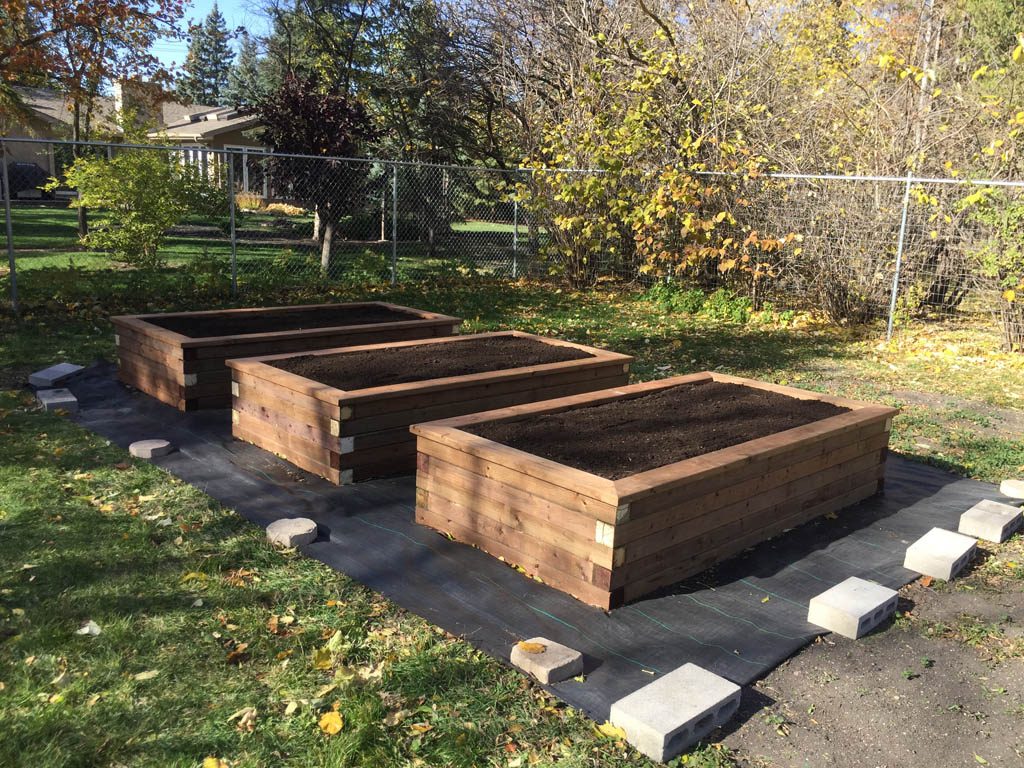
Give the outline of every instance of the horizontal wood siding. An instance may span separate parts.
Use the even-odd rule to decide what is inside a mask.
[[[464,425],[563,411],[577,405],[622,398],[719,374],[701,374],[630,386],[608,393],[598,392],[417,425],[413,429],[418,434],[417,519],[506,560],[543,579],[542,569],[562,581],[543,580],[605,610],[682,580],[783,531],[862,500],[882,489],[889,436],[895,409],[801,392],[801,398],[833,401],[852,410],[844,414],[613,482],[479,437],[458,428]],[[789,388],[750,382],[754,386],[790,394]],[[742,385],[748,381],[729,376],[722,378]]]

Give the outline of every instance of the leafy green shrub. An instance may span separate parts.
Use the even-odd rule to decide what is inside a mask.
[[[699,314],[703,308],[706,300],[705,294],[698,288],[685,288],[677,283],[658,281],[647,291],[646,297],[661,306],[672,311],[693,315]]]
[[[751,315],[752,303],[749,297],[739,296],[733,292],[723,288],[719,288],[707,297],[700,314],[713,319],[725,320],[741,324],[745,324],[749,320]]]
[[[110,159],[99,157],[79,157],[67,171],[62,182],[53,178],[46,188],[54,189],[63,184],[78,191],[79,195],[70,205],[89,209],[93,214],[90,231],[82,240],[90,249],[109,252],[114,258],[135,266],[156,268],[164,264],[158,252],[168,230],[189,214],[224,216],[227,212],[227,194],[205,176],[200,168],[188,164],[182,165],[174,155],[158,150],[121,150]]]

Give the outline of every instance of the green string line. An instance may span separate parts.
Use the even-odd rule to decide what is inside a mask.
[[[804,604],[790,599],[781,595],[765,589],[754,584],[745,578],[741,578],[739,581],[754,589],[799,607],[802,609],[806,607]]]
[[[629,609],[639,614],[653,623],[661,627],[671,633],[683,636],[688,638],[695,643],[704,647],[713,648],[719,651],[733,659],[739,660],[745,663],[757,666],[763,666],[764,663],[746,659],[736,653],[716,644],[707,643],[700,640],[684,631],[676,629],[667,625],[636,607],[629,605]]]
[[[789,640],[802,640],[802,637],[792,636],[764,628],[752,621],[729,613],[712,605],[704,603],[700,601],[692,595],[687,594],[686,597],[695,603],[703,607],[733,620],[748,624],[760,632],[771,635],[774,635]]]

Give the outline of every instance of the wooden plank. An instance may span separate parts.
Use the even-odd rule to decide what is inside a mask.
[[[429,436],[434,429],[458,428],[485,422],[500,422],[526,419],[539,414],[558,413],[584,406],[596,405],[638,397],[648,393],[671,387],[694,383],[712,378],[708,371],[688,375],[627,385],[610,390],[595,391],[568,396],[549,401],[530,403],[478,413],[468,414],[418,426],[414,433]]]
[[[736,495],[730,504],[715,498],[689,501],[663,515],[671,521],[647,536],[630,540],[620,540],[616,529],[615,545],[624,547],[623,563],[639,561],[665,550],[679,546],[688,541],[697,541],[709,531],[742,519],[763,519],[770,516],[769,511],[795,498],[799,498],[850,476],[877,469],[884,461],[881,449],[875,449],[853,459],[818,469],[763,491]]]
[[[257,356],[286,353],[303,353],[329,347],[344,347],[370,344],[388,340],[398,341],[430,338],[432,326],[415,321],[398,323],[352,326],[353,330],[307,329],[300,331],[244,335],[233,341],[227,340],[233,338],[191,340],[183,345],[184,349],[193,351],[198,359],[210,359],[246,358]]]
[[[352,412],[352,418],[343,420],[340,426],[340,435],[357,435],[425,422],[429,422],[460,414],[476,412],[502,406],[525,402],[541,401],[563,396],[568,393],[595,388],[606,388],[624,382],[628,377],[617,368],[612,368],[610,374],[604,378],[586,379],[549,386],[545,378],[531,378],[532,387],[495,395],[476,396],[476,392],[469,388],[461,390],[467,397],[456,401],[405,409],[403,401],[395,399],[394,403],[396,410],[389,413],[383,413],[367,418],[361,418],[357,405]],[[342,408],[348,407],[348,399],[344,398],[339,401]]]
[[[291,434],[329,450],[339,451],[340,437],[331,435],[328,429],[307,423],[316,419],[310,418],[296,419],[293,415],[275,407],[263,405],[247,398],[240,397],[234,399],[232,405],[233,409],[251,418],[267,423],[270,427]],[[328,419],[324,419],[325,425]]]
[[[235,438],[252,444],[262,449],[280,456],[288,452],[287,447],[276,443],[265,434],[258,434],[252,433],[239,425],[233,425],[232,433]],[[336,484],[340,483],[340,477],[341,473],[337,470],[307,457],[296,454],[292,454],[288,459],[289,462],[310,473],[324,478]]]
[[[506,562],[517,564],[530,574],[539,578],[545,583],[568,593],[589,604],[606,609],[611,599],[607,592],[583,579],[572,576],[551,566],[540,558],[528,556],[515,549],[507,542],[501,542],[477,531],[458,524],[425,508],[417,507],[416,514],[417,522],[448,533],[463,543],[476,546],[494,556],[503,558]]]
[[[232,409],[233,431],[236,427],[253,437],[249,440],[262,447],[264,441],[274,446],[273,450],[294,463],[299,464],[293,459],[300,457],[310,460],[321,466],[332,467],[332,451],[294,434],[278,428],[267,422],[253,417],[248,414]]]
[[[118,371],[118,377],[120,381],[161,401],[176,408],[184,409],[184,402],[176,385],[168,385],[164,381],[155,379],[129,365],[120,365]]]
[[[612,481],[472,434],[451,428],[439,427],[435,424],[426,425],[429,429],[417,433],[417,426],[412,427],[412,431],[426,438],[429,443],[439,443],[457,452],[471,456],[482,464],[502,467],[521,477],[523,481],[539,480],[546,484],[558,486],[577,494],[589,497],[615,508],[619,506],[615,486]],[[434,449],[424,451],[431,453]]]
[[[448,496],[453,500],[471,507],[470,499],[474,492],[487,499],[521,509],[526,513],[557,527],[564,533],[590,540],[595,539],[595,524],[599,521],[592,516],[541,497],[500,480],[473,473],[458,466],[421,453],[418,465],[417,482],[440,484],[461,496]]]
[[[449,514],[456,514],[459,509],[465,511],[470,517],[483,516],[511,530],[515,530],[567,552],[583,560],[611,569],[613,562],[612,548],[599,544],[595,539],[595,521],[586,519],[563,508],[564,518],[575,518],[573,527],[566,525],[565,519],[554,522],[535,514],[531,502],[512,501],[500,484],[481,478],[481,484],[471,489],[461,488],[451,482],[451,475],[445,474],[424,475],[421,471],[417,476],[417,503],[436,510],[439,502],[452,504]],[[579,521],[590,526],[582,531]],[[467,519],[466,525],[472,527]]]
[[[707,498],[721,499],[723,505],[747,496],[757,494],[801,476],[883,448],[888,444],[889,434],[878,430],[880,425],[876,424],[836,434],[833,441],[823,440],[793,445],[791,450],[738,465],[728,472],[711,473],[688,484],[666,488],[663,492],[650,495],[630,504],[628,520],[619,525],[624,542],[674,524],[676,517],[665,512],[684,507],[690,509],[690,502],[707,503]]]
[[[624,565],[615,572],[616,585],[623,585],[638,579],[644,579],[662,571],[671,570],[676,563],[709,550],[717,550],[728,546],[730,542],[745,541],[748,536],[758,541],[768,538],[768,532],[775,530],[779,520],[787,520],[793,515],[844,496],[855,489],[871,483],[876,484],[884,475],[884,465],[877,465],[853,474],[843,476],[828,483],[807,490],[799,495],[779,501],[755,514],[739,518],[674,546],[664,548],[646,558]]]
[[[250,376],[245,372],[235,370],[234,382],[238,385],[238,398],[245,399],[272,408],[278,405],[283,412],[293,415],[297,419],[306,413],[319,420],[313,426],[320,426],[319,419],[339,419],[341,414],[339,407],[308,396],[304,396],[289,390],[267,387],[260,379]],[[323,427],[329,430],[331,424],[324,422]]]
[[[632,504],[650,495],[664,493],[667,489],[686,485],[713,475],[731,474],[740,466],[791,452],[795,444],[814,444],[833,441],[840,435],[870,425],[884,425],[897,410],[879,406],[851,411],[689,459],[640,473],[615,481],[621,504]]]
[[[590,495],[592,488],[584,486],[581,490],[574,490],[558,484],[548,482],[544,479],[501,463],[491,461],[487,458],[427,438],[421,435],[416,444],[420,454],[453,464],[467,471],[515,486],[526,492],[610,524],[616,522],[617,506]]]
[[[744,551],[750,547],[779,535],[787,530],[822,516],[855,504],[877,493],[881,480],[871,480],[843,494],[804,509],[783,516],[761,529],[735,539],[714,549],[702,551],[688,559],[681,559],[657,573],[642,578],[626,579],[612,607],[637,599],[660,587],[674,584]]]

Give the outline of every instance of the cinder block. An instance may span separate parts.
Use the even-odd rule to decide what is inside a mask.
[[[898,597],[896,591],[864,579],[851,577],[811,599],[809,603],[808,622],[855,640],[871,631],[895,613]]]
[[[1010,498],[1019,499],[1024,499],[1024,480],[1018,479],[1005,479],[1000,485],[1000,493]]]
[[[29,385],[36,388],[53,388],[58,386],[66,381],[74,375],[83,370],[83,366],[64,362],[33,373],[29,377]]]
[[[136,458],[151,459],[168,454],[174,449],[169,441],[162,439],[148,439],[131,443],[129,447],[129,453]]]
[[[609,721],[626,731],[628,742],[653,760],[663,762],[668,761],[710,733],[713,729],[726,723],[739,708],[741,691],[739,686],[694,664],[688,663],[612,704]]]
[[[904,567],[922,574],[944,580],[949,580],[969,563],[975,552],[977,543],[974,538],[940,528],[933,528],[909,547],[905,558]]]
[[[1022,514],[1019,508],[1006,504],[989,500],[983,500],[975,505],[961,516],[958,531],[963,534],[995,543],[1001,543],[1011,536],[1020,526],[1022,522]]]
[[[317,537],[317,524],[313,520],[305,518],[278,519],[266,528],[267,539],[273,544],[286,547],[295,547],[313,542]]]
[[[77,412],[79,409],[77,398],[67,389],[43,389],[36,392],[37,399],[45,411],[50,411],[63,410],[69,412]]]
[[[514,645],[511,652],[511,661],[513,665],[537,678],[541,683],[548,684],[562,681],[582,673],[583,669],[582,654],[576,650],[541,637],[536,637]],[[545,647],[541,652],[531,653],[537,645]]]

